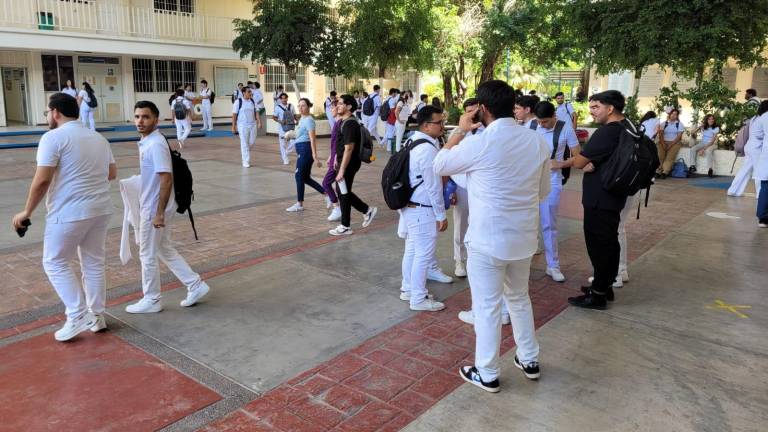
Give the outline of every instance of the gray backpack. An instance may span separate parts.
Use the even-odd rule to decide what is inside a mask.
[[[280,104],[276,106],[282,110],[283,110],[283,115],[281,125],[282,131],[285,132],[295,129],[295,116],[293,111],[293,107],[289,103],[287,109],[282,107]]]

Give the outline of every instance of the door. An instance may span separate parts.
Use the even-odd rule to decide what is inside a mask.
[[[122,79],[120,65],[116,64],[97,65],[80,63],[78,67],[79,82],[87,81],[92,86],[98,102],[98,106],[94,111],[94,117],[97,122],[121,122],[123,119],[123,112]]]
[[[2,82],[4,93],[6,120],[9,125],[13,123],[26,125],[29,124],[27,93],[26,70],[23,68],[2,68]]]
[[[222,97],[229,101],[238,83],[246,83],[248,79],[248,68],[220,67],[215,67],[214,85],[213,89],[217,94],[217,98]]]

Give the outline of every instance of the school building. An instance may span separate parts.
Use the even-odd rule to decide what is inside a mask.
[[[197,91],[201,79],[205,79],[216,94],[213,117],[231,117],[231,97],[238,82],[260,81],[268,113],[272,112],[272,93],[281,83],[295,101],[285,68],[278,64],[256,64],[241,60],[231,46],[234,37],[233,18],[251,18],[253,3],[249,0],[0,0],[0,127],[44,124],[47,96],[62,89],[69,79],[79,88],[84,80],[91,84],[99,103],[94,114],[97,122],[119,122],[132,120],[132,108],[136,100],[152,100],[160,107],[162,116],[170,118],[170,112],[165,112],[170,94],[183,84],[192,83]],[[322,102],[330,90],[346,91],[352,87],[370,89],[378,80],[350,80],[320,76],[302,67],[296,79],[302,95],[316,101],[315,111],[322,112]],[[394,86],[419,92],[419,75],[413,71],[397,71],[383,81],[383,88]]]

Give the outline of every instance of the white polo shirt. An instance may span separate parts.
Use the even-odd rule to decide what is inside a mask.
[[[208,98],[206,98],[202,99],[202,104],[205,106],[209,106],[211,105],[210,96],[212,92],[210,88],[206,87],[200,90],[200,96],[208,96]]]
[[[87,91],[83,89],[84,90],[80,90],[77,96],[81,98],[82,100],[80,107],[81,110],[91,110],[90,105],[89,107],[88,102],[91,100],[89,95]]]
[[[565,145],[572,149],[579,145],[578,139],[569,121],[564,121],[564,125],[559,137],[557,150],[555,154],[555,160],[560,161],[564,161]],[[551,156],[554,146],[554,128],[550,129],[545,128],[539,124],[536,130],[546,142]],[[561,185],[563,177],[561,169],[550,172],[551,178],[551,184],[556,185]]]
[[[188,100],[182,97],[178,97],[170,104],[171,110],[173,110],[177,103],[182,103],[186,109],[191,111],[193,107],[191,102]]]
[[[574,107],[569,102],[565,102],[561,105],[556,105],[556,117],[560,120],[567,122],[573,123],[572,115],[574,112]]]
[[[76,98],[78,94],[77,90],[73,88],[66,87],[61,90],[62,94],[63,93],[71,96]]]
[[[172,173],[172,163],[170,151],[167,141],[157,128],[156,130],[138,142],[140,157],[140,172],[141,182],[140,211],[142,219],[151,220],[156,213],[159,202],[160,190],[160,178],[159,173]],[[173,185],[165,212],[174,210],[176,207],[174,196]]]
[[[482,134],[468,136],[458,145],[450,149],[442,149],[434,159],[434,169],[438,175],[445,176],[466,173],[469,211],[472,219],[465,238],[468,248],[501,260],[518,260],[530,257],[535,253],[538,244],[539,214],[539,202],[550,193],[550,150],[544,139],[534,131],[520,126],[511,118],[501,118],[491,123]]]
[[[252,99],[255,101],[257,110],[260,110],[265,108],[264,101],[264,97],[262,91],[259,89],[253,89],[252,92]]]
[[[680,121],[672,122],[666,121],[660,126],[664,129],[662,131],[665,142],[669,142],[675,140],[679,134],[685,131],[685,128]]]
[[[256,105],[253,99],[247,100],[242,98],[235,101],[233,105],[232,113],[237,115],[237,123],[238,127],[247,127],[256,125],[255,113]]]
[[[109,193],[110,187],[108,177],[110,164],[115,163],[109,142],[101,135],[85,127],[79,121],[70,121],[46,133],[41,137],[37,151],[37,166],[56,167],[53,178],[48,190],[46,201],[48,223],[65,223],[88,219],[114,213]]]
[[[427,135],[420,131],[416,131],[409,140],[413,142],[423,139],[429,141],[415,147],[410,151],[409,158],[409,178],[411,187],[419,185],[414,191],[410,201],[421,204],[431,206],[435,215],[436,221],[442,221],[446,219],[443,192],[442,194],[443,186],[441,180],[435,173],[433,167],[434,159],[438,152],[438,145],[437,140]]]

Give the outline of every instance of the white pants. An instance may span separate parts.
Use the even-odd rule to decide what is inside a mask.
[[[288,156],[295,148],[293,140],[285,140],[285,132],[278,126],[279,130],[278,133],[281,158],[284,163],[290,161]]]
[[[552,182],[550,192],[546,198],[539,203],[540,211],[540,220],[542,236],[547,264],[548,268],[559,269],[558,242],[557,216],[562,188],[562,183],[559,179],[555,182]]]
[[[750,154],[753,152],[745,152],[745,157],[740,169],[735,176],[728,190],[727,195],[742,196],[750,179],[752,178],[752,173],[760,153],[754,154]],[[758,180],[754,180],[756,192],[756,196],[759,196],[761,182]]]
[[[390,124],[387,122],[385,122],[385,135],[387,150],[390,150],[391,142],[393,142],[395,139],[396,126],[394,124]]]
[[[426,284],[427,274],[435,254],[438,234],[434,212],[431,208],[420,207],[412,208],[407,207],[402,210],[400,217],[404,219],[406,234],[405,249],[402,262],[402,290],[410,293],[410,304],[415,305],[424,301],[427,294]]]
[[[378,115],[375,114],[371,116],[363,116],[363,121],[365,125],[373,139],[377,140],[380,145],[382,144],[382,139],[378,132],[377,128],[378,124]]]
[[[159,300],[161,296],[161,279],[158,257],[171,271],[190,291],[196,289],[202,282],[200,275],[194,272],[173,246],[170,239],[171,231],[170,226],[176,210],[165,212],[165,228],[155,228],[151,220],[142,217],[140,231],[140,256],[142,271],[142,284],[144,296],[152,300]]]
[[[66,223],[48,223],[45,227],[42,264],[50,282],[65,306],[67,319],[76,319],[88,310],[96,314],[101,314],[105,311],[106,294],[105,271],[105,242],[110,215],[105,215],[79,221]],[[82,286],[69,264],[76,253],[78,255],[82,277]]]
[[[202,103],[202,109],[203,129],[205,130],[209,129],[213,129],[212,110],[211,104],[208,102],[207,104],[205,100]]]
[[[467,189],[457,186],[456,191],[457,203],[453,207],[453,231],[454,261],[467,261],[467,252],[464,240],[468,227],[469,210],[468,205],[468,194]]]
[[[620,247],[619,276],[620,278],[622,272],[627,271],[628,267],[628,261],[627,257],[628,245],[626,235],[626,223],[633,213],[633,211],[636,207],[637,200],[642,200],[642,191],[635,195],[628,197],[625,205],[620,214],[620,222],[618,230],[618,236]]]
[[[395,151],[400,151],[403,138],[403,136],[406,128],[406,124],[398,121],[395,125]]]
[[[242,161],[244,163],[250,163],[250,148],[255,144],[255,140],[257,132],[256,125],[238,125],[237,127],[240,140]]]
[[[95,132],[95,126],[94,115],[93,110],[89,107],[85,101],[83,101],[80,106],[80,117],[81,121],[84,126],[88,127],[90,122],[90,129]]]
[[[470,244],[467,268],[472,298],[476,339],[475,364],[483,380],[487,382],[498,378],[501,334],[502,299],[507,305],[509,310],[518,359],[523,363],[538,361],[539,347],[536,339],[532,307],[528,291],[531,257],[519,260],[499,260],[473,249]]]
[[[182,120],[174,119],[176,128],[177,140],[183,143],[185,142],[191,131],[192,124],[190,116]]]
[[[707,148],[703,157],[705,158],[703,169],[699,169],[698,164],[698,152],[705,147],[706,143],[700,141],[694,146],[690,149],[691,153],[691,157],[692,165],[697,167],[697,172],[702,173],[707,173],[709,169],[714,169],[714,158],[713,153],[717,146],[713,145]]]

